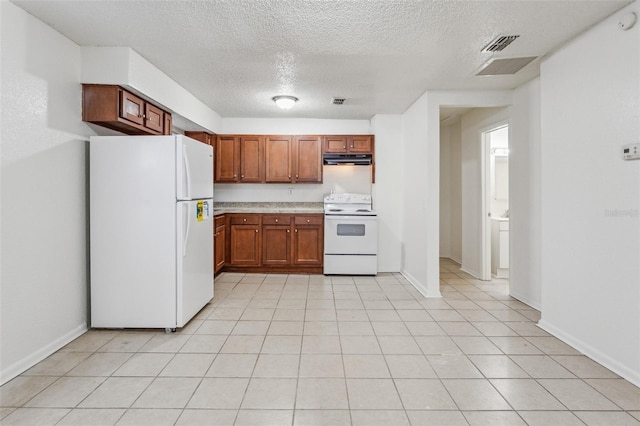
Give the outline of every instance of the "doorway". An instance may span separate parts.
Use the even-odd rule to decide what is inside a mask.
[[[481,131],[482,173],[483,178],[482,187],[482,279],[487,281],[497,278],[504,278],[508,279],[509,275],[509,167],[509,127],[508,122],[501,122],[493,125]]]

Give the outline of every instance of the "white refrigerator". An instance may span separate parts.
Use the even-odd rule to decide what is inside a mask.
[[[183,326],[213,298],[213,151],[211,146],[180,135],[167,136],[96,136],[90,138],[90,274],[91,326],[99,328],[164,328],[168,331]]]

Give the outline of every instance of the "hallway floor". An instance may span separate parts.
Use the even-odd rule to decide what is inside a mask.
[[[441,259],[441,299],[425,299],[399,274],[381,274],[376,277],[326,277],[321,275],[223,274],[215,279],[215,299],[184,328],[172,334],[154,330],[92,330],[0,388],[0,423],[7,425],[386,425],[640,425],[640,389],[538,328],[539,312],[508,296],[507,281],[481,282],[459,271],[459,264]]]

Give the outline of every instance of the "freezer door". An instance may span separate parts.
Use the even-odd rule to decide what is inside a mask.
[[[208,200],[182,201],[177,203],[177,312],[177,326],[182,327],[213,298],[213,199]]]
[[[176,138],[176,144],[177,200],[207,199],[213,197],[213,147],[203,143],[184,136],[178,135]]]

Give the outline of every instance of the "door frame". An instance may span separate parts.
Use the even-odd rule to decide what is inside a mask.
[[[504,119],[480,129],[480,141],[481,147],[480,152],[481,174],[481,215],[480,219],[481,223],[481,234],[480,251],[481,263],[480,280],[489,281],[492,279],[491,268],[491,218],[490,214],[491,198],[491,177],[490,170],[491,152],[490,133],[497,130],[508,127],[508,142],[510,146],[511,132],[510,119]]]

